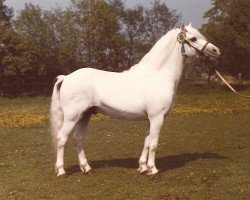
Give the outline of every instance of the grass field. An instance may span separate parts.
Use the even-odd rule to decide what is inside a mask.
[[[94,118],[90,123],[85,150],[87,157],[94,172],[90,175],[84,175],[80,173],[73,137],[69,141],[66,147],[65,164],[66,170],[70,175],[66,180],[58,179],[54,171],[54,157],[51,147],[51,138],[48,125],[48,119],[49,97],[43,97],[12,99],[0,99],[0,199],[132,199],[175,200],[199,199],[236,200],[250,199],[250,103],[248,99],[239,98],[230,93],[217,91],[190,95],[180,94],[176,98],[175,108],[170,116],[166,118],[161,134],[156,163],[160,172],[157,176],[141,175],[137,173],[138,159],[142,150],[147,124],[143,122],[134,122],[111,119],[100,116]],[[249,89],[245,94],[250,94]]]

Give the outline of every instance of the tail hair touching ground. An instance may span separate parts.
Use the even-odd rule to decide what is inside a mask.
[[[57,137],[58,133],[62,126],[63,122],[63,112],[61,107],[60,98],[60,88],[63,81],[65,77],[64,75],[60,75],[56,78],[56,82],[54,86],[52,95],[50,111],[50,126],[52,134],[52,139],[53,143],[52,144],[55,149],[57,145]]]

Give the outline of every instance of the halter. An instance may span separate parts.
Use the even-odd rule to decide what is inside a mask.
[[[184,54],[185,52],[185,47],[184,45],[185,43],[196,50],[199,54],[206,56],[210,56],[213,57],[212,55],[204,53],[204,51],[209,43],[208,40],[201,50],[198,49],[191,44],[188,39],[186,35],[186,32],[188,31],[184,30],[184,32],[180,32],[177,37],[178,42],[182,45],[181,48],[181,53]]]

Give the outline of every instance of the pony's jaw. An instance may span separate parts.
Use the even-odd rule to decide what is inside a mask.
[[[196,57],[197,55],[197,53],[195,49],[190,47],[191,46],[185,45],[185,53],[182,53],[182,55],[188,58]]]

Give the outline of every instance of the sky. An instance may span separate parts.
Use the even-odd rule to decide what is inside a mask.
[[[211,0],[161,0],[161,2],[166,3],[166,4],[170,9],[175,10],[182,15],[182,21],[188,24],[191,22],[193,27],[198,28],[200,28],[201,24],[205,23],[207,21],[203,19],[204,12],[205,13],[211,6]],[[70,4],[70,0],[6,0],[5,2],[7,6],[12,7],[15,11],[17,14],[19,10],[23,9],[26,2],[30,2],[36,5],[38,4],[44,9],[49,9],[55,7],[58,5],[63,8],[69,6]],[[139,4],[148,7],[153,0],[126,0],[126,5],[129,7],[133,7]]]

